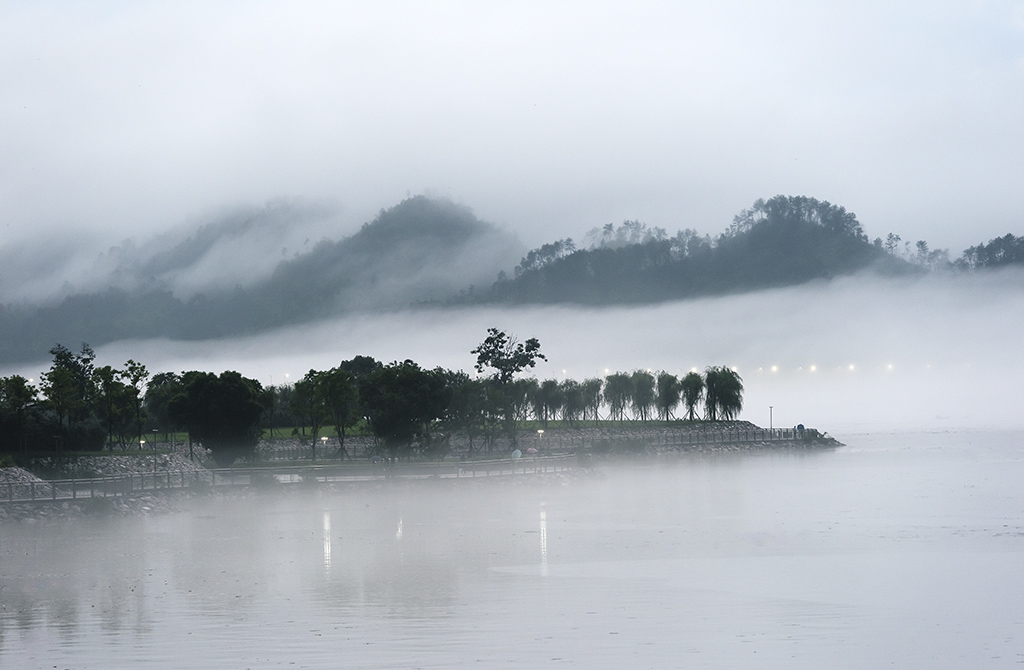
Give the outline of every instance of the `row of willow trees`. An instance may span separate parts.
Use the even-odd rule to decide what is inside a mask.
[[[743,384],[737,372],[724,367],[712,367],[680,377],[664,372],[656,374],[643,370],[582,380],[538,380],[522,374],[545,358],[536,339],[523,341],[493,328],[475,350],[477,375],[441,368],[427,369],[410,360],[386,364],[360,355],[328,370],[311,370],[293,384],[266,387],[232,370],[217,374],[199,371],[149,374],[144,365],[129,360],[122,369],[95,366],[95,355],[86,344],[77,355],[60,345],[51,350],[55,359],[38,386],[17,375],[0,379],[0,449],[22,454],[68,450],[94,450],[145,446],[146,435],[187,432],[189,440],[211,450],[217,462],[225,463],[252,454],[261,436],[296,436],[311,446],[330,433],[337,441],[336,456],[349,457],[345,438],[355,432],[376,436],[379,453],[392,459],[417,453],[435,456],[446,452],[453,434],[467,438],[469,454],[513,445],[523,421],[534,419],[545,427],[557,419],[572,427],[606,420],[622,422],[629,418],[640,421],[683,419],[732,420],[742,409]]]

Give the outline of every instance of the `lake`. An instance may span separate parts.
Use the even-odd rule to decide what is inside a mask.
[[[303,489],[191,500],[185,511],[161,516],[0,525],[0,668],[421,668],[440,667],[721,668],[1005,667],[1024,663],[1024,431],[962,431],[839,435],[848,445],[835,450],[693,456],[631,464],[617,463],[564,477],[368,483],[326,491]]]

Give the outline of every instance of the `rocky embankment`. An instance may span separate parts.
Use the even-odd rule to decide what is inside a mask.
[[[55,479],[82,479],[155,472],[198,472],[205,468],[180,453],[132,456],[93,456],[60,459],[42,458],[31,462],[34,472],[18,467],[0,468],[0,486],[27,484]],[[88,498],[72,501],[67,501],[0,504],[0,521],[13,520],[32,522],[78,517],[95,514],[114,514],[127,515],[159,513],[180,509],[184,500],[194,495],[194,491],[186,489],[157,492],[141,492],[132,495],[102,498]]]
[[[636,455],[659,456],[688,453],[716,453],[721,452],[828,448],[842,446],[836,439],[812,429],[797,432],[792,429],[770,432],[748,421],[708,423],[651,423],[647,426],[633,422],[620,425],[609,422],[596,426],[523,430],[518,434],[516,446],[522,451],[545,456],[580,454],[595,456]],[[43,458],[31,462],[32,471],[16,467],[0,468],[0,487],[59,479],[83,479],[156,472],[197,473],[206,469],[202,463],[189,458],[186,450],[168,454],[115,456],[101,455],[63,459]],[[181,509],[186,499],[200,494],[197,490],[186,488],[156,492],[139,492],[125,496],[67,501],[0,504],[0,520],[22,520],[27,522],[78,517],[93,514],[151,514]],[[472,452],[472,457],[500,457],[509,453],[510,445],[506,442],[492,444],[488,452],[481,440],[476,440],[470,453],[470,441],[463,435],[443,436],[448,459],[462,459]],[[300,451],[307,449],[296,440],[276,440],[259,446],[259,454],[270,463],[273,450]],[[369,457],[373,443],[372,438],[351,438],[345,442],[353,458],[360,460]]]

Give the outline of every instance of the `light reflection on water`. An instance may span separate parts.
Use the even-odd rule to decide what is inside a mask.
[[[298,491],[241,498],[197,500],[191,512],[151,518],[86,519],[72,523],[0,526],[0,668],[160,668],[477,666],[692,667],[962,667],[1019,664],[1024,631],[1018,603],[1024,602],[1024,510],[1022,433],[856,436],[848,447],[831,452],[730,455],[684,459],[678,463],[609,468],[565,484],[561,479],[370,483],[333,492]]]

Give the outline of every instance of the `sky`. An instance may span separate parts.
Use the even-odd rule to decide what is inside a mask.
[[[871,238],[893,232],[958,254],[966,247],[1009,232],[1024,234],[1020,214],[1024,195],[1024,2],[965,0],[822,2],[725,0],[713,2],[338,2],[5,2],[0,5],[0,246],[36,239],[143,239],[180,225],[196,225],[227,209],[290,199],[332,208],[329,225],[339,237],[411,194],[440,195],[471,207],[479,217],[506,227],[531,246],[568,235],[579,239],[593,227],[632,218],[673,231],[687,227],[715,235],[754,200],[779,194],[812,196],[853,210]]]

